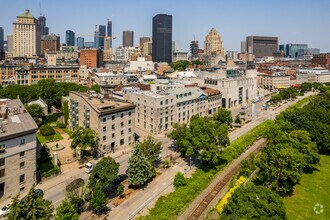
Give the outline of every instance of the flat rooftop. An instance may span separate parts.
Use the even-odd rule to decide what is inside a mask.
[[[0,141],[1,141],[13,138],[17,136],[21,136],[26,134],[35,133],[37,132],[38,128],[38,127],[33,119],[29,113],[27,112],[22,103],[19,99],[14,99],[12,100],[8,100],[1,103],[2,104],[1,108],[5,108],[7,107],[9,112],[7,118],[3,117],[1,118],[2,122],[2,126],[0,134]],[[4,113],[3,109],[0,110]],[[2,116],[4,116],[3,113]]]

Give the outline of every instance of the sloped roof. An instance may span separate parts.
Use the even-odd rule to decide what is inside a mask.
[[[26,9],[25,13],[19,15],[16,17],[27,18],[34,18],[32,14],[30,14],[29,9]]]

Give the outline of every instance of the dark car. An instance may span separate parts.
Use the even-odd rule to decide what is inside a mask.
[[[43,190],[39,189],[35,189],[35,190],[33,194],[33,198],[36,198],[40,196],[44,195]],[[27,197],[28,196],[26,196],[22,198],[21,201],[22,202],[24,202]]]
[[[120,184],[122,182],[128,178],[127,174],[122,174],[118,175],[118,178],[114,181],[113,185],[116,186]]]

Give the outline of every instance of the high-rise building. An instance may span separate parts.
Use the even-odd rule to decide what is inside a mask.
[[[295,44],[289,43],[291,44],[286,44],[286,46],[285,51],[286,57],[295,58],[301,58],[306,54],[308,49],[308,45],[306,44]]]
[[[40,31],[41,35],[48,35],[49,33],[49,29],[46,25],[46,17],[43,15],[41,15],[41,17],[40,15],[38,19]]]
[[[14,45],[14,41],[13,43],[14,39],[13,34],[8,34],[7,37],[7,48],[8,54],[9,56],[13,56]]]
[[[195,40],[191,41],[190,46],[190,48],[191,60],[195,60],[198,59],[199,44],[198,41]]]
[[[4,30],[1,26],[0,29],[0,50],[4,50]]]
[[[94,47],[98,49],[104,49],[104,41],[106,34],[106,26],[104,25],[97,25],[95,26],[94,39]]]
[[[208,34],[205,38],[204,45],[205,54],[208,56],[213,56],[220,55],[224,56],[224,49],[222,43],[221,37],[215,29],[216,28],[212,28]]]
[[[109,21],[108,19],[107,24],[107,35],[109,38],[109,48],[112,48],[112,21]]]
[[[38,20],[31,15],[28,9],[24,13],[17,16],[16,22],[13,23],[13,32],[14,30],[13,39],[14,37],[13,44],[13,57],[22,57],[26,56],[29,57],[33,56],[40,55],[41,49],[41,35]]]
[[[73,31],[69,30],[67,30],[66,33],[66,46],[75,46],[75,33]]]
[[[159,14],[153,17],[153,22],[152,49],[152,60],[155,62],[166,62],[171,63],[172,59],[172,15],[163,14]]]
[[[247,52],[247,47],[246,49],[247,45],[246,47],[246,41],[241,41],[241,53],[243,53]]]
[[[84,38],[82,37],[77,37],[76,40],[76,47],[77,45],[79,49],[80,49],[84,48]]]
[[[307,54],[316,55],[320,54],[320,49],[316,48],[308,48],[307,52],[309,53]]]
[[[58,36],[54,34],[49,34],[51,35],[42,35],[41,38],[41,53],[44,54],[48,51],[50,52],[54,52],[59,50],[60,48],[60,36]]]
[[[80,52],[80,65],[85,65],[88,67],[86,68],[97,67],[101,67],[103,63],[103,51],[99,49],[82,49]]]
[[[134,45],[134,32],[132,31],[123,31],[123,47],[133,47]]]
[[[141,49],[143,48],[143,44],[146,42],[152,41],[151,40],[151,38],[149,37],[140,37],[139,45]]]
[[[84,48],[93,48],[94,46],[94,42],[90,41],[86,41],[88,42],[84,42]]]
[[[246,39],[247,47],[247,51],[248,53],[252,53],[257,58],[265,57],[269,56],[273,56],[273,53],[277,52],[278,48],[278,37],[274,37],[256,36],[248,36]]]

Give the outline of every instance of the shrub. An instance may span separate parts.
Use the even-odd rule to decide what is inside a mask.
[[[47,145],[45,144],[43,144],[40,150],[40,158],[37,160],[42,163],[43,162],[48,161],[46,160],[50,160],[50,151]]]
[[[78,178],[74,180],[66,186],[66,191],[72,191],[78,188],[83,186],[85,182],[82,178]]]
[[[186,185],[187,183],[187,182],[186,178],[185,178],[183,173],[179,172],[175,175],[173,186],[174,185],[175,188],[178,188]]]
[[[46,136],[53,135],[55,134],[55,130],[49,125],[43,125],[40,127],[40,131],[41,135]]]
[[[57,127],[62,128],[66,128],[66,124],[65,124],[61,122],[57,122]]]
[[[64,114],[61,112],[55,112],[57,113],[50,114],[45,116],[43,122],[44,124],[53,123],[51,122],[55,122],[59,119],[58,118],[62,116]]]
[[[42,177],[49,177],[56,174],[60,173],[60,168],[58,166],[54,166],[54,168],[46,172],[42,173]]]
[[[62,109],[64,117],[64,121],[67,126],[68,123],[69,114],[68,101],[64,101],[62,104]]]

